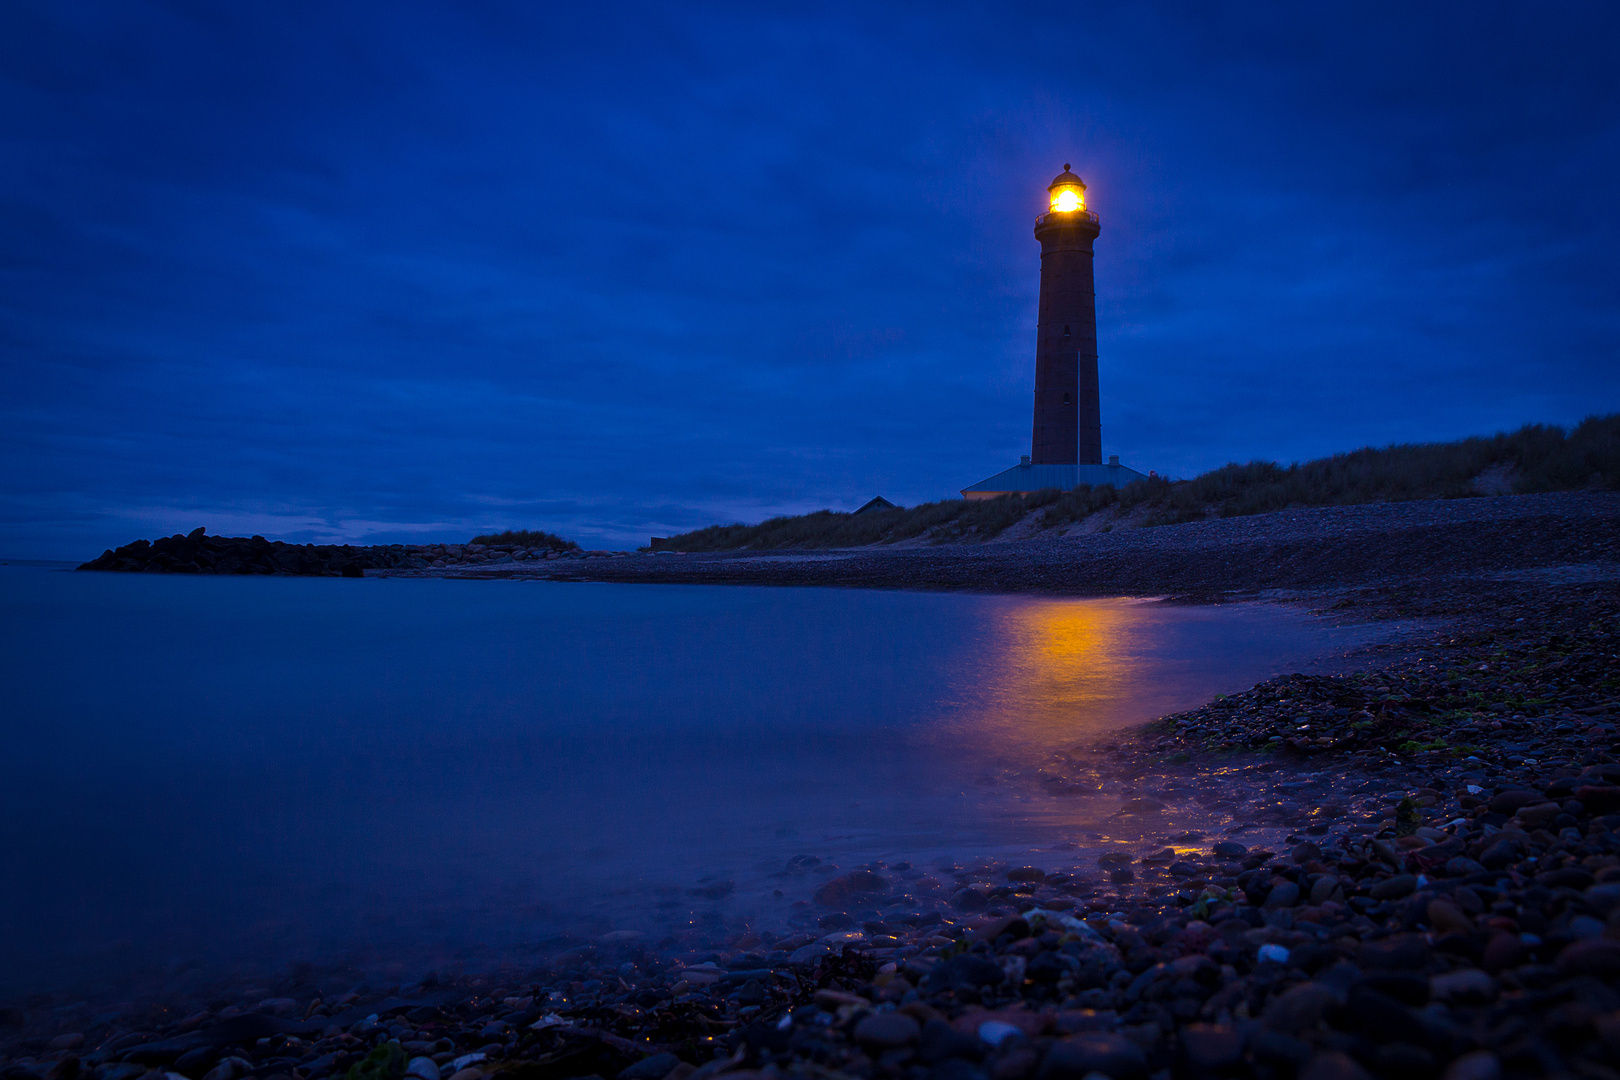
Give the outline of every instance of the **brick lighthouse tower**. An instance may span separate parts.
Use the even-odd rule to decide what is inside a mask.
[[[1064,164],[1064,171],[1049,184],[1050,211],[1037,219],[1034,234],[1042,247],[1038,316],[1035,389],[1031,459],[1034,465],[1102,464],[1093,255],[1093,243],[1100,233],[1098,216],[1085,208],[1085,184]]]
[[[1067,165],[1048,187],[1048,210],[1036,220],[1034,233],[1041,246],[1041,261],[1031,453],[1016,466],[962,490],[965,499],[984,499],[1048,489],[1069,490],[1081,485],[1122,487],[1146,476],[1120,464],[1116,455],[1103,464],[1101,437],[1093,252],[1093,244],[1100,232],[1097,215],[1085,207],[1085,184]]]

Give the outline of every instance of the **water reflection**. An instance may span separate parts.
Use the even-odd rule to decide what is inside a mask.
[[[1126,601],[1026,601],[1004,608],[995,624],[1000,649],[997,663],[990,667],[989,722],[999,728],[1017,730],[1024,738],[1049,743],[1073,741],[1102,718],[1115,714],[1137,672],[1131,663],[1147,606]]]

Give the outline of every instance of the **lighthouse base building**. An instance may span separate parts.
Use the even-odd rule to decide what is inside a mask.
[[[1122,487],[1146,476],[1124,466],[1113,455],[1103,464],[1097,355],[1093,245],[1100,232],[1097,215],[1085,208],[1084,183],[1066,166],[1049,187],[1049,211],[1036,220],[1034,233],[1041,246],[1041,275],[1037,336],[1035,394],[1031,451],[1020,464],[962,490],[963,498],[976,499],[1055,488],[1066,491],[1081,485]]]

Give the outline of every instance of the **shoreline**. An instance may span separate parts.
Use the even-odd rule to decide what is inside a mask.
[[[1418,523],[1381,510],[1323,539],[1310,521],[1240,522],[1200,545],[1185,533],[1064,549],[1073,539],[804,561],[670,555],[569,565],[566,579],[958,588],[970,560],[1021,590],[1071,595],[1139,560],[1195,553],[1157,575],[1177,600],[1279,599],[1344,619],[1437,619],[1425,637],[1348,674],[1285,677],[1094,743],[1055,748],[1035,778],[1053,788],[1131,787],[1121,818],[1152,823],[1179,806],[1242,807],[1224,832],[1131,842],[1077,874],[1008,865],[857,867],[823,881],[805,905],[816,926],[771,940],[747,931],[718,946],[617,938],[573,942],[543,962],[505,972],[339,992],[308,976],[232,1000],[173,1002],[64,1031],[60,1003],[6,1004],[5,1075],[38,1080],[132,1080],[160,1068],[197,1080],[355,1076],[355,1080],[608,1077],[649,1080],[778,1075],[1013,1080],[1244,1075],[1284,1077],[1603,1075],[1620,1049],[1620,703],[1620,496],[1514,496],[1545,502],[1509,516],[1445,515]],[[886,914],[877,902],[902,881],[909,901]],[[495,569],[410,576],[521,576]]]

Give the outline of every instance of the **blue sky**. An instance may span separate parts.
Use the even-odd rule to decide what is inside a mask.
[[[551,528],[591,546],[635,546],[649,535],[887,497],[906,504],[945,497],[1028,453],[1039,252],[1030,230],[1051,176],[1072,161],[1103,224],[1096,258],[1105,451],[1137,467],[1186,476],[1233,459],[1298,460],[1368,444],[1443,439],[1620,409],[1619,9],[1607,4],[762,5],[13,2],[0,18],[0,555],[81,558],[136,537],[188,530],[362,542],[458,539],[495,525]]]

